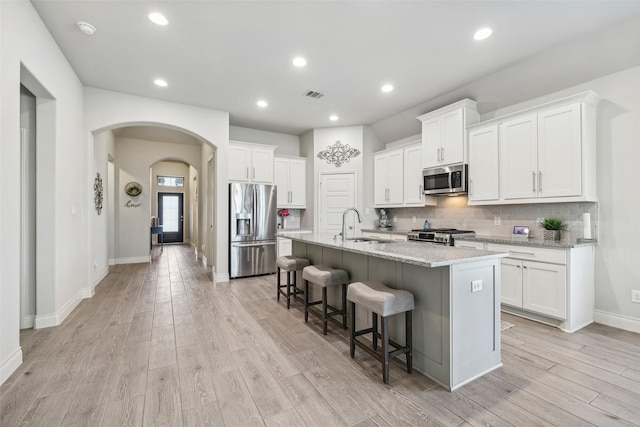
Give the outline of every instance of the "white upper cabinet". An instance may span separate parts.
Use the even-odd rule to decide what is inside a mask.
[[[589,91],[503,117],[494,119],[469,127],[470,149],[470,189],[469,204],[493,204],[597,201],[595,175],[595,123],[596,107],[601,97]],[[483,151],[488,149],[490,136],[486,132],[493,127],[498,127],[498,182],[490,170],[496,166]],[[479,176],[483,182],[482,189],[478,184]]]
[[[276,156],[274,162],[275,166],[274,175],[274,184],[277,185],[277,208],[297,208],[301,209],[306,208],[306,159],[304,158],[281,156]]]
[[[267,145],[230,141],[229,150],[229,181],[249,182],[269,184],[273,184],[274,176],[274,152],[276,147]]]
[[[499,200],[499,176],[498,165],[499,161],[498,136],[498,125],[491,125],[485,128],[479,128],[473,131],[469,132],[469,168],[468,197],[469,201]]]
[[[436,205],[435,198],[424,196],[422,185],[422,143],[414,142],[388,149],[374,154],[374,207],[395,207]]]
[[[422,147],[420,143],[412,146],[408,147],[403,150],[404,159],[403,194],[403,203],[407,206],[411,205],[420,206],[424,206],[425,202],[424,197],[422,179]]]
[[[458,163],[468,163],[467,140],[465,126],[478,122],[479,118],[476,108],[476,102],[466,99],[420,116],[418,118],[422,123],[423,168],[442,166]]]
[[[403,201],[403,180],[398,178],[403,175],[403,150],[394,150],[374,155],[374,206],[384,206],[401,205]]]

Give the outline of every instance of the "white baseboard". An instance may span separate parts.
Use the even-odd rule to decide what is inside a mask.
[[[145,263],[149,263],[151,260],[151,256],[143,256],[139,257],[135,257],[121,258],[114,259],[115,264],[126,264]]]
[[[36,315],[35,317],[34,328],[37,329],[56,326],[62,323],[66,318],[81,301],[86,293],[86,289],[81,289],[78,293],[59,310],[57,312],[45,315]]]
[[[633,332],[640,333],[640,319],[622,315],[611,313],[606,312],[598,310],[594,310],[594,321],[602,324]]]
[[[95,288],[96,285],[108,275],[109,271],[109,267],[107,265],[103,270],[96,275],[95,275],[93,280],[93,284],[92,288]],[[91,297],[93,295],[92,293]]]
[[[230,280],[229,275],[228,273],[214,273],[214,283],[227,282]]]
[[[80,291],[81,298],[85,299],[90,298],[92,298],[95,294],[95,290],[96,284],[93,285],[89,287],[83,288]]]
[[[117,259],[111,258],[108,259],[108,264],[109,266],[116,265],[117,263]]]
[[[18,347],[9,357],[0,363],[0,384],[3,384],[9,377],[22,363],[22,352],[21,347]]]
[[[34,315],[24,315],[21,322],[20,329],[26,329],[33,328],[34,326]]]

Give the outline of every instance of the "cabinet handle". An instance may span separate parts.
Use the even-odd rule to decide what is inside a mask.
[[[442,149],[438,148],[437,151],[437,161],[440,162],[440,150]]]
[[[541,175],[541,171],[538,171],[538,192],[542,192]]]
[[[472,196],[473,196],[473,180],[469,180],[469,195]]]
[[[534,170],[532,173],[532,192],[535,193],[536,191],[536,173]]]
[[[418,194],[419,194],[418,198],[421,198],[422,196],[422,185],[419,185],[418,188],[419,189]]]
[[[255,167],[253,167],[252,175],[252,179],[255,179]]]
[[[250,168],[246,167],[246,179],[249,179],[249,169]]]
[[[441,161],[444,161],[445,157],[445,150],[443,146],[441,149]]]
[[[527,266],[523,266],[523,269],[527,269],[528,267]]]

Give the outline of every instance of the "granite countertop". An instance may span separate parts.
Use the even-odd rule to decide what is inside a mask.
[[[545,240],[538,238],[529,238],[526,240],[519,240],[513,239],[509,236],[476,235],[475,237],[456,237],[456,241],[472,241],[502,244],[518,245],[523,246],[533,246],[564,249],[593,245],[597,244],[597,241],[584,241],[581,239],[563,239],[555,241],[549,240]]]
[[[411,230],[403,230],[405,231],[397,230],[389,230],[369,229],[361,229],[361,232],[367,232],[384,234],[405,235]]]
[[[342,250],[425,267],[439,267],[476,261],[507,257],[508,253],[463,248],[418,242],[386,241],[381,241],[374,243],[346,241],[344,242],[339,238],[334,239],[334,235],[330,233],[314,233],[312,234],[288,234],[283,236],[292,240]]]

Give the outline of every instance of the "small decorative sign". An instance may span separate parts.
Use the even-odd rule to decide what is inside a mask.
[[[333,164],[337,167],[339,167],[344,163],[357,156],[361,153],[358,149],[352,148],[347,144],[343,144],[339,141],[337,141],[332,145],[331,145],[326,149],[319,152],[316,156],[320,159],[326,160],[328,164]]]
[[[132,197],[134,197],[139,196],[142,192],[142,186],[140,183],[136,182],[130,182],[125,185],[125,186],[124,190],[126,194]]]

